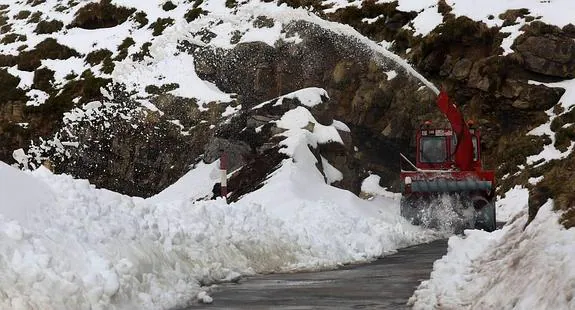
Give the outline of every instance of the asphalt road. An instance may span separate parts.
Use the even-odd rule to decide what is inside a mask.
[[[408,309],[406,303],[413,292],[422,280],[428,279],[434,262],[445,254],[447,250],[447,239],[400,250],[395,254],[387,256],[369,264],[349,266],[336,270],[319,272],[265,275],[242,279],[238,284],[224,284],[219,286],[211,294],[214,300],[212,304],[206,305],[197,305],[187,309],[251,309],[255,310],[264,309],[296,310],[307,309]]]

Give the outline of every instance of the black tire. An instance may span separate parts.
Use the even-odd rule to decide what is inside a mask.
[[[400,201],[400,215],[409,221],[411,224],[416,225],[420,225],[420,221],[417,217],[417,211],[418,211],[415,204],[416,204],[417,199],[410,197],[403,196]]]
[[[485,206],[481,209],[477,211],[476,221],[475,224],[475,228],[478,229],[484,230],[488,232],[492,232],[496,230],[496,217],[495,204],[495,200],[492,200],[489,204]]]

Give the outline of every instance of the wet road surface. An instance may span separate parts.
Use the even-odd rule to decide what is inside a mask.
[[[210,294],[214,300],[212,304],[191,306],[188,310],[197,309],[251,309],[255,310],[266,309],[294,310],[307,309],[408,309],[406,303],[422,280],[428,279],[434,262],[445,254],[447,250],[447,239],[399,250],[396,254],[390,255],[368,264],[348,266],[332,271],[285,274],[275,274],[251,277],[242,279],[239,284],[224,284],[219,286]]]

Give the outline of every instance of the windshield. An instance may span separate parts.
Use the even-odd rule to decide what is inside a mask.
[[[420,154],[421,162],[426,163],[441,163],[445,162],[448,157],[446,149],[446,137],[442,136],[427,136],[421,137],[420,144]]]

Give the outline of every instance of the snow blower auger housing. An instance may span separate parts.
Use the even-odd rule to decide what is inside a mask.
[[[409,163],[410,170],[403,170],[403,161],[400,175],[402,188],[401,215],[408,219],[415,224],[425,224],[425,217],[434,212],[429,208],[437,208],[433,201],[443,200],[453,208],[453,212],[459,216],[462,227],[452,227],[456,229],[476,228],[491,231],[496,230],[495,203],[495,178],[494,171],[483,170],[481,159],[481,138],[480,131],[472,127],[471,122],[466,124],[459,109],[451,103],[445,92],[441,91],[438,98],[437,107],[447,116],[452,128],[434,128],[430,122],[426,122],[417,130],[416,139],[416,163],[414,164],[401,154],[403,160]]]

